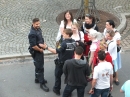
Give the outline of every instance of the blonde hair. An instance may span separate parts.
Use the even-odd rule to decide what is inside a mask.
[[[101,50],[106,50],[108,45],[107,44],[105,41],[106,40],[102,40],[101,42],[100,40],[100,45],[99,45]]]
[[[79,24],[75,22],[73,22],[72,26],[76,26],[79,30]]]

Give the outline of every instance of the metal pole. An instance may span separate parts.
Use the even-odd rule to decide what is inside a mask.
[[[88,12],[89,0],[84,0],[84,8],[85,14],[88,14],[89,10]]]

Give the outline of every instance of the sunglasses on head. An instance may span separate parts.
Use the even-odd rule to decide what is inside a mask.
[[[84,15],[87,17],[88,17],[92,16],[89,14]]]

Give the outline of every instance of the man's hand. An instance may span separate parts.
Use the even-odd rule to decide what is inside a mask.
[[[43,49],[38,50],[42,53],[43,51]]]
[[[113,85],[111,86],[110,87],[110,91],[114,90],[113,89]]]
[[[46,49],[47,45],[45,44],[39,44],[39,45],[42,49]]]
[[[94,90],[92,89],[90,89],[89,94],[94,94]]]

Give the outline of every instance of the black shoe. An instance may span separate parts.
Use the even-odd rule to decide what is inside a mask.
[[[57,95],[59,96],[60,95],[60,91],[58,90],[53,89],[53,92]]]
[[[35,79],[35,83],[39,83],[39,81],[36,77]],[[44,83],[46,84],[47,82],[48,81],[44,79]]]
[[[44,90],[45,92],[49,92],[49,88],[44,84],[40,84],[40,88]]]
[[[44,83],[46,84],[47,82],[48,81],[44,79]]]
[[[114,81],[115,84],[118,85],[120,84],[119,81]]]
[[[39,83],[39,81],[36,77],[35,82],[35,83]]]
[[[72,97],[72,92],[71,94],[67,97]]]

